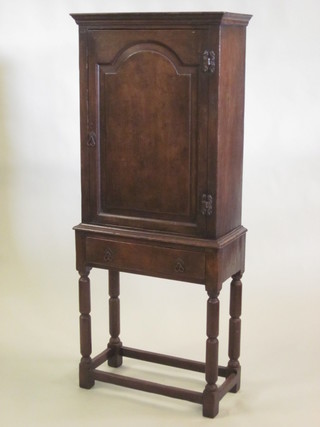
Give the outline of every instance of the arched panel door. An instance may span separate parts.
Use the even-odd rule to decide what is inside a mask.
[[[199,131],[199,91],[201,70],[198,64],[185,64],[172,48],[160,42],[139,42],[123,46],[108,64],[97,57],[91,62],[92,84],[89,96],[91,104],[95,103],[95,116],[89,119],[95,129],[97,142],[92,159],[95,163],[96,177],[89,176],[94,183],[91,196],[95,199],[94,221],[98,223],[129,227],[188,234],[203,234],[205,226],[204,219],[199,210],[199,202],[204,185],[206,173],[206,162],[203,162],[205,146]]]

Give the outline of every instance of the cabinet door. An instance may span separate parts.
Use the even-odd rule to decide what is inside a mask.
[[[86,35],[88,92],[81,95],[86,98],[86,140],[83,146],[83,156],[86,160],[83,164],[84,220],[94,223],[196,235],[205,234],[205,218],[201,213],[200,205],[202,193],[206,190],[207,167],[206,152],[208,96],[208,78],[202,70],[202,53],[205,47],[206,32],[202,30],[183,29],[171,30],[89,30]]]

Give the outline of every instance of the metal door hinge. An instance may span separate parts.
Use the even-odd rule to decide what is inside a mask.
[[[215,72],[216,64],[216,58],[215,53],[212,49],[211,51],[205,50],[203,53],[203,71],[206,72],[214,73]]]
[[[213,212],[213,199],[212,195],[208,194],[203,194],[201,198],[201,214],[205,216],[211,216]]]

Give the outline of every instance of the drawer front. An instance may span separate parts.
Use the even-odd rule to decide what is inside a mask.
[[[202,252],[167,248],[163,247],[101,239],[88,237],[86,243],[86,260],[89,265],[105,268],[107,269],[112,268],[123,271],[154,276],[165,277],[172,279],[200,283],[204,283],[205,271],[205,254]]]

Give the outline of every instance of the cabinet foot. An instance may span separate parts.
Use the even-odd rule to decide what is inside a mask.
[[[80,387],[85,389],[89,389],[93,387],[95,383],[92,372],[91,367],[91,358],[82,358],[80,363],[79,366],[79,385]]]
[[[123,361],[123,357],[120,353],[120,349],[122,348],[122,342],[119,340],[121,339],[115,340],[116,339],[112,339],[109,341],[108,348],[112,348],[113,352],[114,352],[111,357],[108,358],[108,366],[116,368],[121,366]],[[118,342],[113,342],[116,341]]]
[[[207,385],[204,391],[203,396],[203,415],[204,417],[213,418],[218,414],[219,410],[219,401],[218,390],[216,385],[213,386]]]

